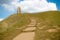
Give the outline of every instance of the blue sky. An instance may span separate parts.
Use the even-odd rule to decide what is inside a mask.
[[[60,10],[60,0],[0,0],[0,19],[2,19],[7,17],[14,13],[16,13],[17,7],[20,6],[21,6],[22,13],[23,12],[39,12],[51,10]]]

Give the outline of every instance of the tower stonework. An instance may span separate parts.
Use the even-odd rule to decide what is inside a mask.
[[[17,14],[20,14],[21,12],[21,8],[19,6],[17,9]]]

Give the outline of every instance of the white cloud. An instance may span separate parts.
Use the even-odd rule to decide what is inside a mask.
[[[39,0],[41,1],[37,0],[35,1],[24,1],[19,4],[23,7],[21,7],[22,9],[22,11],[29,12],[39,12],[52,10],[57,10],[56,5],[53,3],[49,3],[45,0]]]
[[[8,4],[3,4],[3,6],[7,9],[11,11],[15,10],[17,7],[18,6],[20,6],[23,13],[24,12],[39,12],[52,10],[57,10],[56,4],[54,3],[48,3],[47,0],[26,0],[19,2],[19,0],[15,0],[11,2],[9,6]]]
[[[1,5],[5,7],[4,8],[9,10],[10,11],[14,11],[14,7],[12,5],[6,4]]]
[[[3,19],[0,19],[1,22]]]
[[[50,11],[52,9],[53,10],[57,10],[56,6],[57,5],[53,3],[49,3],[50,7],[49,6]]]

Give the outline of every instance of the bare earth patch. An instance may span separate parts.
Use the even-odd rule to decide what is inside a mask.
[[[46,31],[50,32],[58,32],[58,30],[56,29],[50,29]]]
[[[20,34],[13,39],[14,40],[34,40],[34,34],[35,36],[34,32],[27,32],[29,33],[24,33]]]
[[[35,33],[33,32],[26,32],[21,34],[20,34],[13,39],[14,40],[34,40]],[[27,31],[32,30],[30,31],[35,30],[36,27],[32,27],[36,25],[36,20],[35,19],[31,19],[31,23],[28,25],[26,26],[29,27],[25,29],[22,31]]]

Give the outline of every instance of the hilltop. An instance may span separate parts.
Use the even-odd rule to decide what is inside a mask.
[[[34,18],[36,21],[36,25],[35,38],[34,40],[38,40],[43,39],[41,40],[46,40],[46,38],[50,38],[52,40],[59,40],[60,38],[59,39],[60,35],[59,35],[60,31],[59,33],[60,27],[60,11],[48,11],[46,12],[33,13],[26,13],[14,14],[10,16],[4,20],[0,22],[0,40],[11,40],[16,36],[21,33],[21,32],[25,27],[26,29],[26,25],[27,25],[31,22],[31,18]],[[50,33],[48,32],[44,32],[47,30],[50,29],[57,29],[59,31],[55,33],[55,32]],[[55,35],[55,37],[53,39],[52,36],[49,35]],[[20,29],[15,29],[17,28],[22,28]],[[57,34],[58,36],[56,36]],[[43,37],[43,35],[44,35],[44,36]],[[46,37],[46,35],[47,35],[47,36]]]

